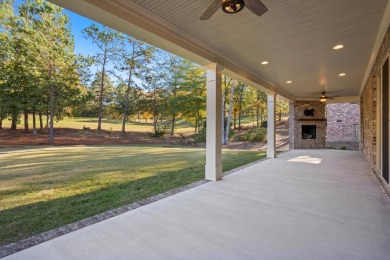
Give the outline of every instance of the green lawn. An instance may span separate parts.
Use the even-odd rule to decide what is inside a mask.
[[[56,147],[0,150],[0,246],[26,238],[32,235],[58,227],[111,209],[137,201],[204,178],[205,150],[200,148],[195,148],[131,145],[115,146],[105,146]],[[223,170],[226,171],[265,157],[265,152],[253,151],[223,150]]]
[[[82,117],[78,118],[65,118],[62,120],[54,123],[54,126],[58,128],[62,128],[83,129],[84,127],[88,127],[91,129],[97,129],[98,118],[85,118]],[[153,128],[152,121],[148,119],[148,122],[126,122],[126,131],[141,132],[152,132]],[[113,119],[102,119],[102,129],[110,131],[121,131],[122,127],[122,121]],[[185,120],[180,119],[177,120],[175,128],[177,132],[183,132],[194,131],[194,128],[190,122],[186,122]],[[9,128],[12,122],[8,120],[3,120],[3,128]],[[32,128],[32,116],[29,116],[29,127]],[[21,122],[18,126],[21,130],[25,125]],[[39,121],[38,116],[36,119],[37,127],[39,127]],[[44,115],[43,119],[45,124],[46,117]]]

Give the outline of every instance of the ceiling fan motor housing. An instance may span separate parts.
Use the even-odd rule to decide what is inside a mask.
[[[243,0],[224,0],[222,4],[222,10],[227,13],[231,14],[236,13],[240,11],[244,8],[245,4]]]

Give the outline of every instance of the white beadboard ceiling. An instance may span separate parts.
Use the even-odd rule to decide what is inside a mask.
[[[204,65],[209,62],[219,62],[235,75],[248,81],[289,98],[317,98],[323,90],[329,94],[343,97],[358,96],[373,57],[383,34],[383,29],[389,24],[388,13],[390,0],[262,0],[268,9],[267,13],[259,17],[245,9],[239,13],[231,15],[224,13],[220,8],[209,20],[203,21],[198,19],[213,0],[79,0],[51,0],[53,2],[119,30],[180,55],[184,56]],[[344,48],[336,51],[331,48],[337,44],[344,44]],[[268,66],[260,65],[263,60],[269,61]],[[337,75],[342,72],[347,74],[344,78]],[[293,84],[285,84],[290,79]],[[196,54],[191,57],[190,52]]]

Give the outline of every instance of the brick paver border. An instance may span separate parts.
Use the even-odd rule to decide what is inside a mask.
[[[166,198],[209,182],[208,180],[201,180],[160,194],[114,209],[107,211],[73,223],[68,224],[64,226],[38,234],[23,240],[9,244],[0,248],[0,258],[7,256],[42,243],[66,234],[83,228],[97,223],[130,211],[149,204]],[[223,173],[225,176],[256,164],[267,159],[265,158]]]

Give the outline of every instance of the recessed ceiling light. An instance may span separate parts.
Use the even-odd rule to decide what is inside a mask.
[[[266,61],[261,62],[262,65],[266,65],[270,62]]]
[[[290,84],[293,82],[290,80],[285,83]]]
[[[342,49],[344,46],[345,45],[339,44],[335,46],[334,45],[333,49],[336,50]]]
[[[341,77],[346,76],[346,73],[340,73],[339,76]]]

